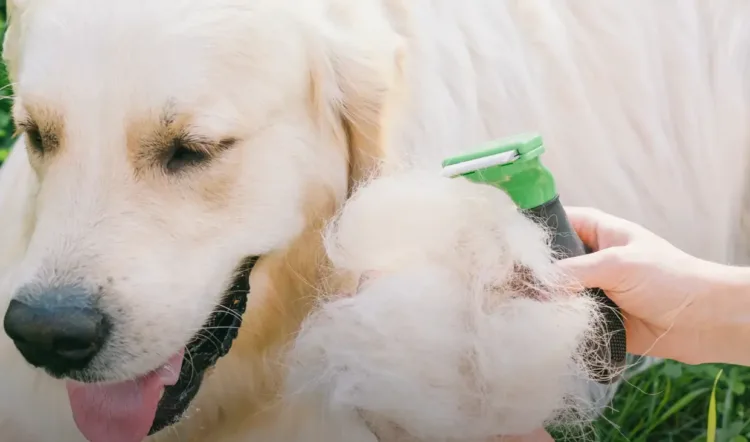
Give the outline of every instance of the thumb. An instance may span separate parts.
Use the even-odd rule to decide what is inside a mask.
[[[556,262],[556,265],[562,272],[576,280],[580,284],[587,288],[600,288],[606,291],[616,289],[614,286],[618,280],[618,275],[622,269],[618,269],[613,258],[618,247],[615,247],[584,255],[564,259]]]

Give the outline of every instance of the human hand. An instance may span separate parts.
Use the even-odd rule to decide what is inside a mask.
[[[740,282],[748,280],[746,270],[721,265],[701,260],[678,249],[665,240],[641,226],[594,209],[584,208],[565,208],[571,223],[584,243],[596,252],[587,255],[561,260],[558,265],[585,286],[601,288],[621,309],[625,318],[628,352],[641,355],[645,354],[678,360],[686,363],[731,362],[732,354],[737,354],[737,347],[731,343],[736,341],[737,323],[730,318],[736,317],[736,296]],[[750,312],[749,305],[745,311]]]

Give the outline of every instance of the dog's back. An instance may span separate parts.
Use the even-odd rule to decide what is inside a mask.
[[[542,160],[555,172],[564,204],[593,206],[641,222],[686,250],[709,259],[726,261],[734,255],[748,160],[747,60],[750,48],[750,10],[743,1],[679,1],[660,2],[559,2],[537,1],[422,2],[409,16],[406,96],[402,130],[397,132],[395,145],[404,148],[418,164],[437,169],[441,158],[490,139],[525,131],[541,131],[549,149]]]
[[[742,220],[748,159],[747,55],[750,48],[750,10],[737,1],[596,3],[531,1],[454,3],[433,1],[409,8],[391,8],[391,19],[406,41],[403,61],[404,83],[396,90],[397,104],[391,110],[391,145],[395,150],[388,163],[394,168],[428,169],[437,174],[443,158],[472,148],[488,140],[527,131],[541,131],[548,146],[543,160],[554,172],[564,204],[593,206],[639,222],[691,253],[722,262],[746,263],[748,250]],[[615,390],[591,383],[591,398],[602,405]],[[347,343],[336,341],[331,348]]]

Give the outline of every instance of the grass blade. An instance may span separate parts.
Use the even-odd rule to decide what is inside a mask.
[[[716,442],[717,417],[716,404],[716,390],[718,382],[723,372],[723,369],[719,371],[714,381],[710,399],[708,414],[707,434],[706,439],[707,442]]]

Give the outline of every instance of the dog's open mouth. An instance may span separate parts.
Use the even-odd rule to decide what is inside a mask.
[[[221,304],[211,315],[203,329],[184,349],[173,356],[161,367],[136,379],[118,383],[86,384],[71,381],[66,385],[74,419],[81,433],[91,442],[139,442],[149,435],[157,432],[179,420],[185,412],[200,388],[205,372],[228,352],[237,334],[246,305],[249,289],[249,276],[258,258],[253,256],[243,261],[236,271],[236,275]],[[183,361],[186,353],[190,361]]]

